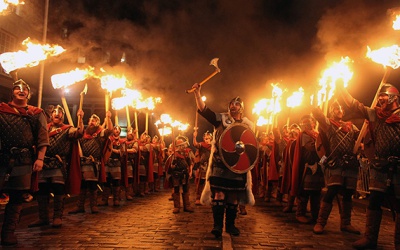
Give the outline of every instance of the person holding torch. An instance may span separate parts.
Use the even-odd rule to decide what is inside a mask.
[[[395,234],[394,241],[396,250],[400,248],[400,219],[399,215],[400,209],[400,172],[397,170],[400,165],[400,130],[399,92],[397,88],[390,84],[383,84],[377,92],[377,96],[378,106],[370,108],[364,105],[352,97],[344,87],[343,84],[338,82],[336,86],[337,88],[337,95],[341,97],[344,104],[354,116],[365,118],[369,123],[370,131],[373,144],[373,154],[368,156],[371,163],[369,188],[370,192],[369,201],[366,214],[366,222],[364,236],[352,244],[354,248],[358,249],[377,248],[379,231],[382,218],[382,211],[381,207],[386,197],[393,203],[394,212],[396,213],[395,224]]]

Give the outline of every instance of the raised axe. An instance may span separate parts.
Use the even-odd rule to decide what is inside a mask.
[[[214,76],[221,71],[218,66],[218,62],[219,58],[215,58],[211,60],[210,65],[214,66],[215,68],[214,72],[207,77],[202,81],[199,84],[200,87],[202,85]],[[192,88],[185,91],[187,93],[192,93],[195,89],[196,88]]]

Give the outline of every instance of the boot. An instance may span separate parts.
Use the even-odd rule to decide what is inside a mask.
[[[279,191],[279,188],[277,191],[277,195],[276,199],[278,202],[282,202],[283,198],[283,194]]]
[[[55,228],[60,228],[62,225],[62,221],[64,205],[64,195],[55,195],[54,198],[53,202],[54,210],[52,227]]]
[[[313,232],[316,234],[322,234],[324,230],[324,228],[326,224],[332,209],[332,204],[330,203],[325,202],[321,202],[321,204],[317,221],[313,229]]]
[[[309,224],[311,221],[311,219],[306,216],[308,200],[308,197],[298,196],[297,197],[297,203],[296,216],[296,220],[300,223],[305,224]]]
[[[101,199],[99,203],[98,202],[98,206],[108,206],[108,199],[111,193],[111,188],[109,187],[103,187],[103,190]]]
[[[287,205],[285,207],[283,210],[284,213],[291,213],[293,209],[295,198],[295,196],[289,196]]]
[[[174,206],[173,213],[176,214],[180,212],[180,194],[178,193],[174,193],[172,194],[173,198]]]
[[[145,191],[146,183],[142,182],[140,182],[139,185],[139,195],[140,197],[144,197],[145,195]]]
[[[16,237],[15,234],[14,235],[18,222],[19,224],[21,209],[22,211],[22,204],[12,204],[8,203],[5,208],[4,216],[1,234],[1,245],[6,246],[12,246],[17,244],[18,242]]]
[[[121,188],[119,185],[118,187],[114,187],[113,190],[113,198],[114,206],[119,206],[120,204],[120,198]]]
[[[245,205],[239,205],[239,214],[242,215],[247,215],[247,211]]]
[[[159,178],[155,180],[155,184],[153,185],[155,185],[154,190],[155,192],[159,192],[161,188],[161,183],[160,178]]]
[[[240,233],[239,229],[235,226],[235,221],[237,214],[237,209],[238,205],[236,204],[226,204],[226,213],[225,228],[226,232],[234,236],[238,236]]]
[[[272,189],[270,188],[268,188],[266,192],[264,201],[269,202],[270,202],[272,194]]]
[[[204,184],[200,184],[200,182],[197,187],[196,194],[196,198],[195,205],[199,205],[198,206],[202,205],[200,201],[202,191],[203,191],[205,185]]]
[[[382,211],[371,210],[367,209],[366,218],[366,222],[365,233],[363,237],[352,244],[353,247],[357,249],[375,249],[377,246],[377,241],[379,233],[382,216]]]
[[[28,225],[28,228],[37,227],[46,226],[50,224],[49,219],[49,196],[47,195],[37,195],[39,219]]]
[[[321,197],[320,193],[315,193],[311,195],[309,201],[310,199],[310,202],[311,218],[312,216],[311,221],[314,225],[317,222],[319,215],[321,203]]]
[[[394,237],[395,249],[400,249],[400,216],[399,218],[400,214],[398,213],[396,213],[395,226],[395,233]]]
[[[360,235],[360,231],[355,228],[351,225],[351,218],[352,202],[348,202],[342,201],[341,204],[341,215],[340,213],[341,219],[341,225],[340,227],[341,231]]]
[[[223,228],[223,224],[225,209],[225,205],[223,201],[219,201],[215,200],[213,202],[212,208],[214,223],[213,229],[212,229],[211,233],[217,238],[221,237]]]
[[[189,197],[189,193],[182,193],[183,207],[184,205],[184,212],[194,212],[194,210],[191,206]]]
[[[127,185],[129,186],[127,187],[126,188],[125,197],[127,201],[132,201],[133,199],[133,184],[131,183]]]
[[[99,211],[97,204],[97,189],[93,190],[89,190],[90,198],[89,196],[90,200],[90,204],[91,212],[93,214],[97,214]]]
[[[77,203],[77,207],[73,210],[68,213],[68,214],[72,214],[85,213],[85,208],[84,210],[86,195],[87,190],[85,189],[81,189],[81,190],[78,197]]]

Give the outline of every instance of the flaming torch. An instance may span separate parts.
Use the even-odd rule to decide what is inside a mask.
[[[10,5],[21,5],[25,3],[23,1],[15,0],[0,0],[0,13],[6,10],[9,6]]]
[[[33,67],[38,65],[40,61],[44,60],[51,56],[56,56],[66,51],[61,46],[55,45],[51,45],[47,44],[43,45],[32,43],[29,37],[22,42],[23,45],[27,47],[26,51],[8,52],[0,54],[0,62],[5,72],[8,73],[17,69],[28,67]]]
[[[87,93],[87,84],[85,84],[84,90],[80,93],[80,97],[79,108],[81,111],[83,108],[83,103],[84,95],[88,94]],[[78,127],[80,123],[81,125],[82,118],[83,117],[79,115],[78,120],[77,126],[78,124]]]
[[[70,125],[73,125],[73,121],[68,107],[64,93],[64,92],[67,87],[84,80],[88,78],[93,75],[93,68],[84,69],[80,69],[76,68],[76,69],[66,73],[57,74],[52,76],[51,77],[52,84],[54,89],[62,89],[61,98],[62,103],[67,116],[68,121]]]
[[[328,109],[328,104],[334,93],[336,83],[339,79],[343,80],[345,88],[348,84],[352,77],[353,73],[349,67],[349,63],[353,61],[348,57],[344,57],[346,58],[342,58],[340,62],[334,62],[331,67],[330,67],[324,71],[320,80],[319,84],[321,88],[318,93],[318,104],[323,108],[325,116],[327,115]]]
[[[390,74],[390,68],[397,69],[400,65],[400,49],[398,45],[394,45],[389,47],[384,47],[377,50],[371,51],[369,47],[366,56],[375,62],[384,65],[384,74],[378,88],[370,107],[372,108],[376,106],[378,100],[379,92],[382,87],[386,82]],[[357,152],[360,146],[361,142],[367,133],[368,122],[365,120],[361,129],[353,150],[353,154]]]
[[[290,119],[290,115],[291,109],[295,107],[300,106],[303,100],[304,95],[304,91],[302,87],[300,87],[299,90],[294,92],[291,96],[287,98],[287,106],[289,109],[289,113],[287,118],[287,122],[286,122],[288,129],[290,125],[290,123],[289,125]]]
[[[113,75],[105,75],[101,77],[100,76],[101,86],[105,91],[106,89],[105,98],[105,108],[106,114],[110,109],[110,100],[112,92],[118,90],[116,89],[125,88],[127,81],[127,80],[124,76],[120,77]]]
[[[272,116],[272,128],[277,127],[278,123],[277,122],[277,116],[280,111],[281,111],[280,100],[283,92],[281,88],[278,87],[278,84],[271,84],[272,88],[273,86],[272,95],[273,101],[272,105],[272,109],[273,109],[271,114]]]

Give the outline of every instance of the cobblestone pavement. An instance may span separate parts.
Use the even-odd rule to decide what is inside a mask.
[[[74,205],[72,197],[66,205],[62,229],[54,229],[49,226],[38,228],[28,228],[27,225],[37,218],[37,214],[25,211],[18,226],[17,235],[19,242],[18,246],[13,248],[26,249],[343,249],[352,249],[351,243],[361,237],[359,236],[341,232],[339,228],[340,224],[337,205],[334,206],[324,234],[315,236],[312,231],[313,225],[302,225],[296,222],[294,213],[286,214],[281,212],[282,208],[281,204],[274,201],[267,203],[258,198],[254,207],[247,207],[248,215],[239,215],[236,223],[241,232],[240,236],[234,237],[224,233],[222,238],[216,240],[210,232],[212,225],[212,214],[209,206],[196,206],[194,213],[181,212],[177,214],[172,213],[173,203],[169,201],[170,191],[165,190],[142,198],[136,198],[131,202],[125,202],[119,207],[100,207],[100,214],[91,214],[87,203],[85,214],[67,215]],[[380,232],[378,249],[394,249],[393,240],[394,224],[390,216],[386,214],[383,219]],[[354,209],[352,224],[364,232],[365,222],[365,208],[358,206]],[[36,206],[30,210],[36,210]]]

